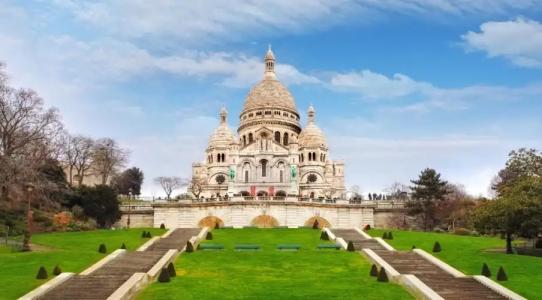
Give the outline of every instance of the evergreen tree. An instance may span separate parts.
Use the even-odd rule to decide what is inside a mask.
[[[165,268],[163,268],[160,273],[158,279],[159,282],[163,283],[170,282],[170,276],[168,270]]]
[[[487,264],[485,262],[482,267],[481,274],[482,275],[488,277],[488,278],[491,277],[491,272]]]
[[[439,242],[437,242],[439,241],[435,242],[433,248],[433,252],[436,253],[441,252],[441,246]]]
[[[53,274],[56,276],[62,273],[62,272],[59,266],[57,264],[53,270]]]
[[[211,240],[213,239],[213,235],[212,232],[208,231],[210,232],[207,232],[206,236],[206,240]]]
[[[388,238],[389,240],[393,240],[393,236],[392,232],[389,232],[388,234]]]
[[[36,276],[36,279],[46,279],[48,276],[47,272],[45,268],[46,267],[41,266],[39,269],[39,270]]]
[[[105,244],[104,245],[103,243],[99,245],[98,252],[101,253],[106,253],[107,251]]]
[[[176,271],[174,267],[173,263],[169,263],[167,267],[167,270],[170,277],[176,277]]]
[[[507,281],[508,279],[507,274],[505,272],[503,267],[501,265],[498,271],[496,279],[499,281]]]
[[[355,248],[352,241],[349,241],[347,245],[347,249],[346,250],[350,252],[354,252],[355,250]]]
[[[126,247],[125,243],[122,243],[120,250],[121,249],[126,249]]]
[[[370,271],[370,276],[375,277],[377,277],[379,272],[378,273],[378,269],[376,265],[374,264],[372,264]]]
[[[388,282],[389,280],[386,272],[384,267],[381,267],[380,272],[378,274],[377,281],[382,282]]]
[[[321,232],[321,234],[320,239],[323,240],[329,240],[329,237],[326,231],[325,230]]]
[[[409,215],[421,217],[422,225],[424,230],[429,230],[433,228],[439,220],[436,219],[436,212],[439,202],[443,201],[445,196],[448,192],[447,187],[447,181],[443,181],[440,174],[433,169],[427,168],[420,173],[418,180],[410,180],[414,184],[411,188],[412,192],[412,200],[407,203],[407,212]]]

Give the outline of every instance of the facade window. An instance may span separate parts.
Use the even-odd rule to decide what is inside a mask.
[[[252,143],[253,141],[253,134],[251,133],[249,133],[249,143]]]
[[[245,147],[247,143],[246,136],[247,135],[243,135],[243,144]]]
[[[250,171],[246,170],[245,169],[244,178],[245,183],[248,183],[249,181],[249,172]]]
[[[282,183],[284,179],[283,177],[284,173],[283,170],[280,170],[279,177],[279,182],[281,182]]]
[[[280,143],[280,139],[282,139],[280,137],[281,135],[279,131],[276,131],[274,135],[275,141],[278,143]]]
[[[223,154],[222,152],[222,156],[221,159],[222,157],[222,162],[225,162],[226,161],[225,156],[224,152]]]
[[[221,158],[220,154],[217,154],[217,162],[221,162]]]
[[[265,115],[271,115],[271,111],[265,111]]]
[[[288,133],[285,132],[284,135],[283,139],[283,143],[286,147],[288,144]]]
[[[262,177],[266,177],[267,169],[267,160],[261,160],[261,167],[262,171],[261,175]]]
[[[260,111],[258,112],[256,112],[256,116],[261,116],[262,114],[262,112]]]

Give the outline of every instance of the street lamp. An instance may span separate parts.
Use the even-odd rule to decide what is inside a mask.
[[[127,226],[128,230],[130,228],[131,218],[131,212],[132,206],[131,208],[132,192],[132,188],[129,188],[129,193],[128,210]]]
[[[22,251],[30,251],[30,244],[31,234],[32,220],[31,199],[32,193],[34,189],[34,185],[31,183],[27,183],[25,186],[26,190],[27,206],[27,227],[24,233]]]

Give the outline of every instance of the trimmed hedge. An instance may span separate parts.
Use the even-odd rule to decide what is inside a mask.
[[[47,279],[48,275],[47,270],[46,271],[45,267],[41,266],[38,271],[37,276],[36,274],[36,279]]]
[[[505,272],[503,267],[501,265],[498,271],[496,279],[499,281],[507,281],[508,279],[507,274]]]
[[[384,267],[383,266],[380,270],[380,272],[378,274],[377,281],[380,282],[388,282],[389,280],[386,272]]]
[[[485,262],[482,267],[481,274],[482,275],[488,277],[488,278],[491,277],[491,272],[487,264]]]
[[[434,244],[432,251],[435,253],[441,252],[442,251],[440,243],[437,240]]]
[[[376,265],[374,264],[372,264],[370,271],[370,276],[375,277],[377,277],[379,272],[378,273],[378,269]]]
[[[165,268],[163,268],[160,273],[159,278],[158,276],[158,281],[162,283],[170,282],[170,276],[168,270]]]
[[[62,273],[62,272],[61,268],[57,265],[56,265],[53,270],[53,275],[57,276],[58,275]]]

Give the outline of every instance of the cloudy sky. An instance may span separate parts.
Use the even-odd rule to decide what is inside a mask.
[[[161,195],[151,178],[162,175],[190,176],[192,162],[203,160],[207,139],[218,123],[218,111],[223,104],[230,112],[229,124],[234,129],[238,123],[238,116],[249,88],[262,77],[262,57],[270,43],[278,60],[278,78],[289,86],[305,123],[305,111],[310,102],[316,107],[318,124],[327,135],[332,158],[345,160],[347,186],[359,185],[364,193],[381,190],[395,181],[406,183],[426,167],[434,167],[450,182],[463,184],[472,194],[486,194],[491,178],[503,165],[510,150],[520,147],[542,148],[542,0],[357,0],[201,1],[142,0],[90,1],[66,0],[0,0],[0,60],[6,64],[13,85],[36,89],[49,105],[60,109],[65,125],[72,133],[115,138],[131,151],[130,164],[142,168],[146,177],[144,194]]]

